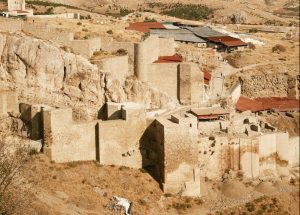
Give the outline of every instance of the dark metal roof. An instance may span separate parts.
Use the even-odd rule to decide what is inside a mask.
[[[155,35],[157,35],[162,38],[174,38],[175,41],[187,42],[198,43],[206,43],[206,41],[198,37],[190,31],[186,29],[150,29],[150,34]]]
[[[212,37],[221,36],[226,36],[226,35],[214,30],[211,28],[207,26],[200,26],[198,27],[183,27],[186,29],[190,31],[196,35],[202,38]]]

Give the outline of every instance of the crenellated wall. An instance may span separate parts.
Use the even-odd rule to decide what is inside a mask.
[[[125,166],[135,168],[142,168],[142,156],[140,152],[140,140],[146,128],[146,121],[145,110],[143,106],[133,103],[109,103],[107,106],[107,117],[111,120],[101,121],[97,120],[88,122],[74,122],[72,116],[72,109],[66,108],[58,108],[44,109],[42,113],[44,133],[44,151],[50,158],[56,162],[62,162],[81,161],[96,160],[105,165],[114,165]],[[115,115],[116,117],[112,119],[110,115]]]

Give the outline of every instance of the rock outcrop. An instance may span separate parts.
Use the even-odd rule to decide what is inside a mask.
[[[10,34],[0,34],[0,89],[5,89],[16,90],[19,96],[19,100],[26,102],[47,104],[53,106],[69,106],[73,108],[76,119],[92,119],[98,117],[98,112],[102,105],[107,101],[120,102],[124,102],[128,100],[142,103],[149,109],[173,106],[177,103],[165,94],[144,84],[133,78],[129,78],[125,80],[118,80],[103,71],[99,71],[96,65],[91,64],[88,60],[80,56],[66,51],[54,44],[41,40],[22,35]]]
[[[242,94],[248,97],[268,97],[272,96],[277,97],[287,97],[288,95],[288,88],[289,90],[288,81],[289,77],[288,74],[283,73],[280,73],[276,74],[256,74],[243,76],[241,77],[242,83]]]

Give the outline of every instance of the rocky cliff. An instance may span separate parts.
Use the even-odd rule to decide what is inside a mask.
[[[173,100],[165,94],[154,89],[145,84],[140,82],[133,77],[122,80],[117,79],[106,73],[100,70],[86,59],[78,55],[68,52],[54,44],[48,42],[23,35],[9,34],[0,34],[0,90],[7,89],[16,90],[19,96],[20,101],[32,103],[41,103],[53,106],[71,106],[74,110],[74,117],[77,119],[91,119],[96,118],[101,107],[107,101],[119,102],[132,101],[143,103],[148,109],[159,108],[165,108],[176,105],[176,101]]]
[[[269,96],[278,97],[287,97],[288,95],[288,88],[289,90],[288,83],[289,75],[285,73],[269,74],[266,73],[262,74],[255,74],[251,75],[247,74],[247,75],[241,77],[242,83],[242,94],[248,97],[271,97]]]

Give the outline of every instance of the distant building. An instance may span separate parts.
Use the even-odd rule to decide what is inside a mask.
[[[7,12],[3,12],[2,14],[7,17],[10,16],[24,16],[29,17],[33,16],[33,10],[26,10],[26,6],[25,0],[7,0],[8,10]]]
[[[167,29],[150,29],[150,34],[153,35],[157,35],[161,38],[174,38],[175,41],[182,42],[191,43],[195,43],[199,46],[197,47],[206,47],[206,41],[197,36],[192,32],[186,29],[179,29],[181,28],[175,29],[171,29],[168,25]]]
[[[25,0],[8,0],[8,10],[9,12],[16,11],[25,11]]]
[[[244,42],[237,38],[232,37],[214,30],[211,28],[207,26],[200,26],[196,27],[186,27],[184,28],[192,32],[199,37],[205,40],[206,41],[208,46],[214,48],[215,48],[220,51],[227,51],[229,52],[235,50],[243,50],[244,47],[247,47],[247,43]]]

